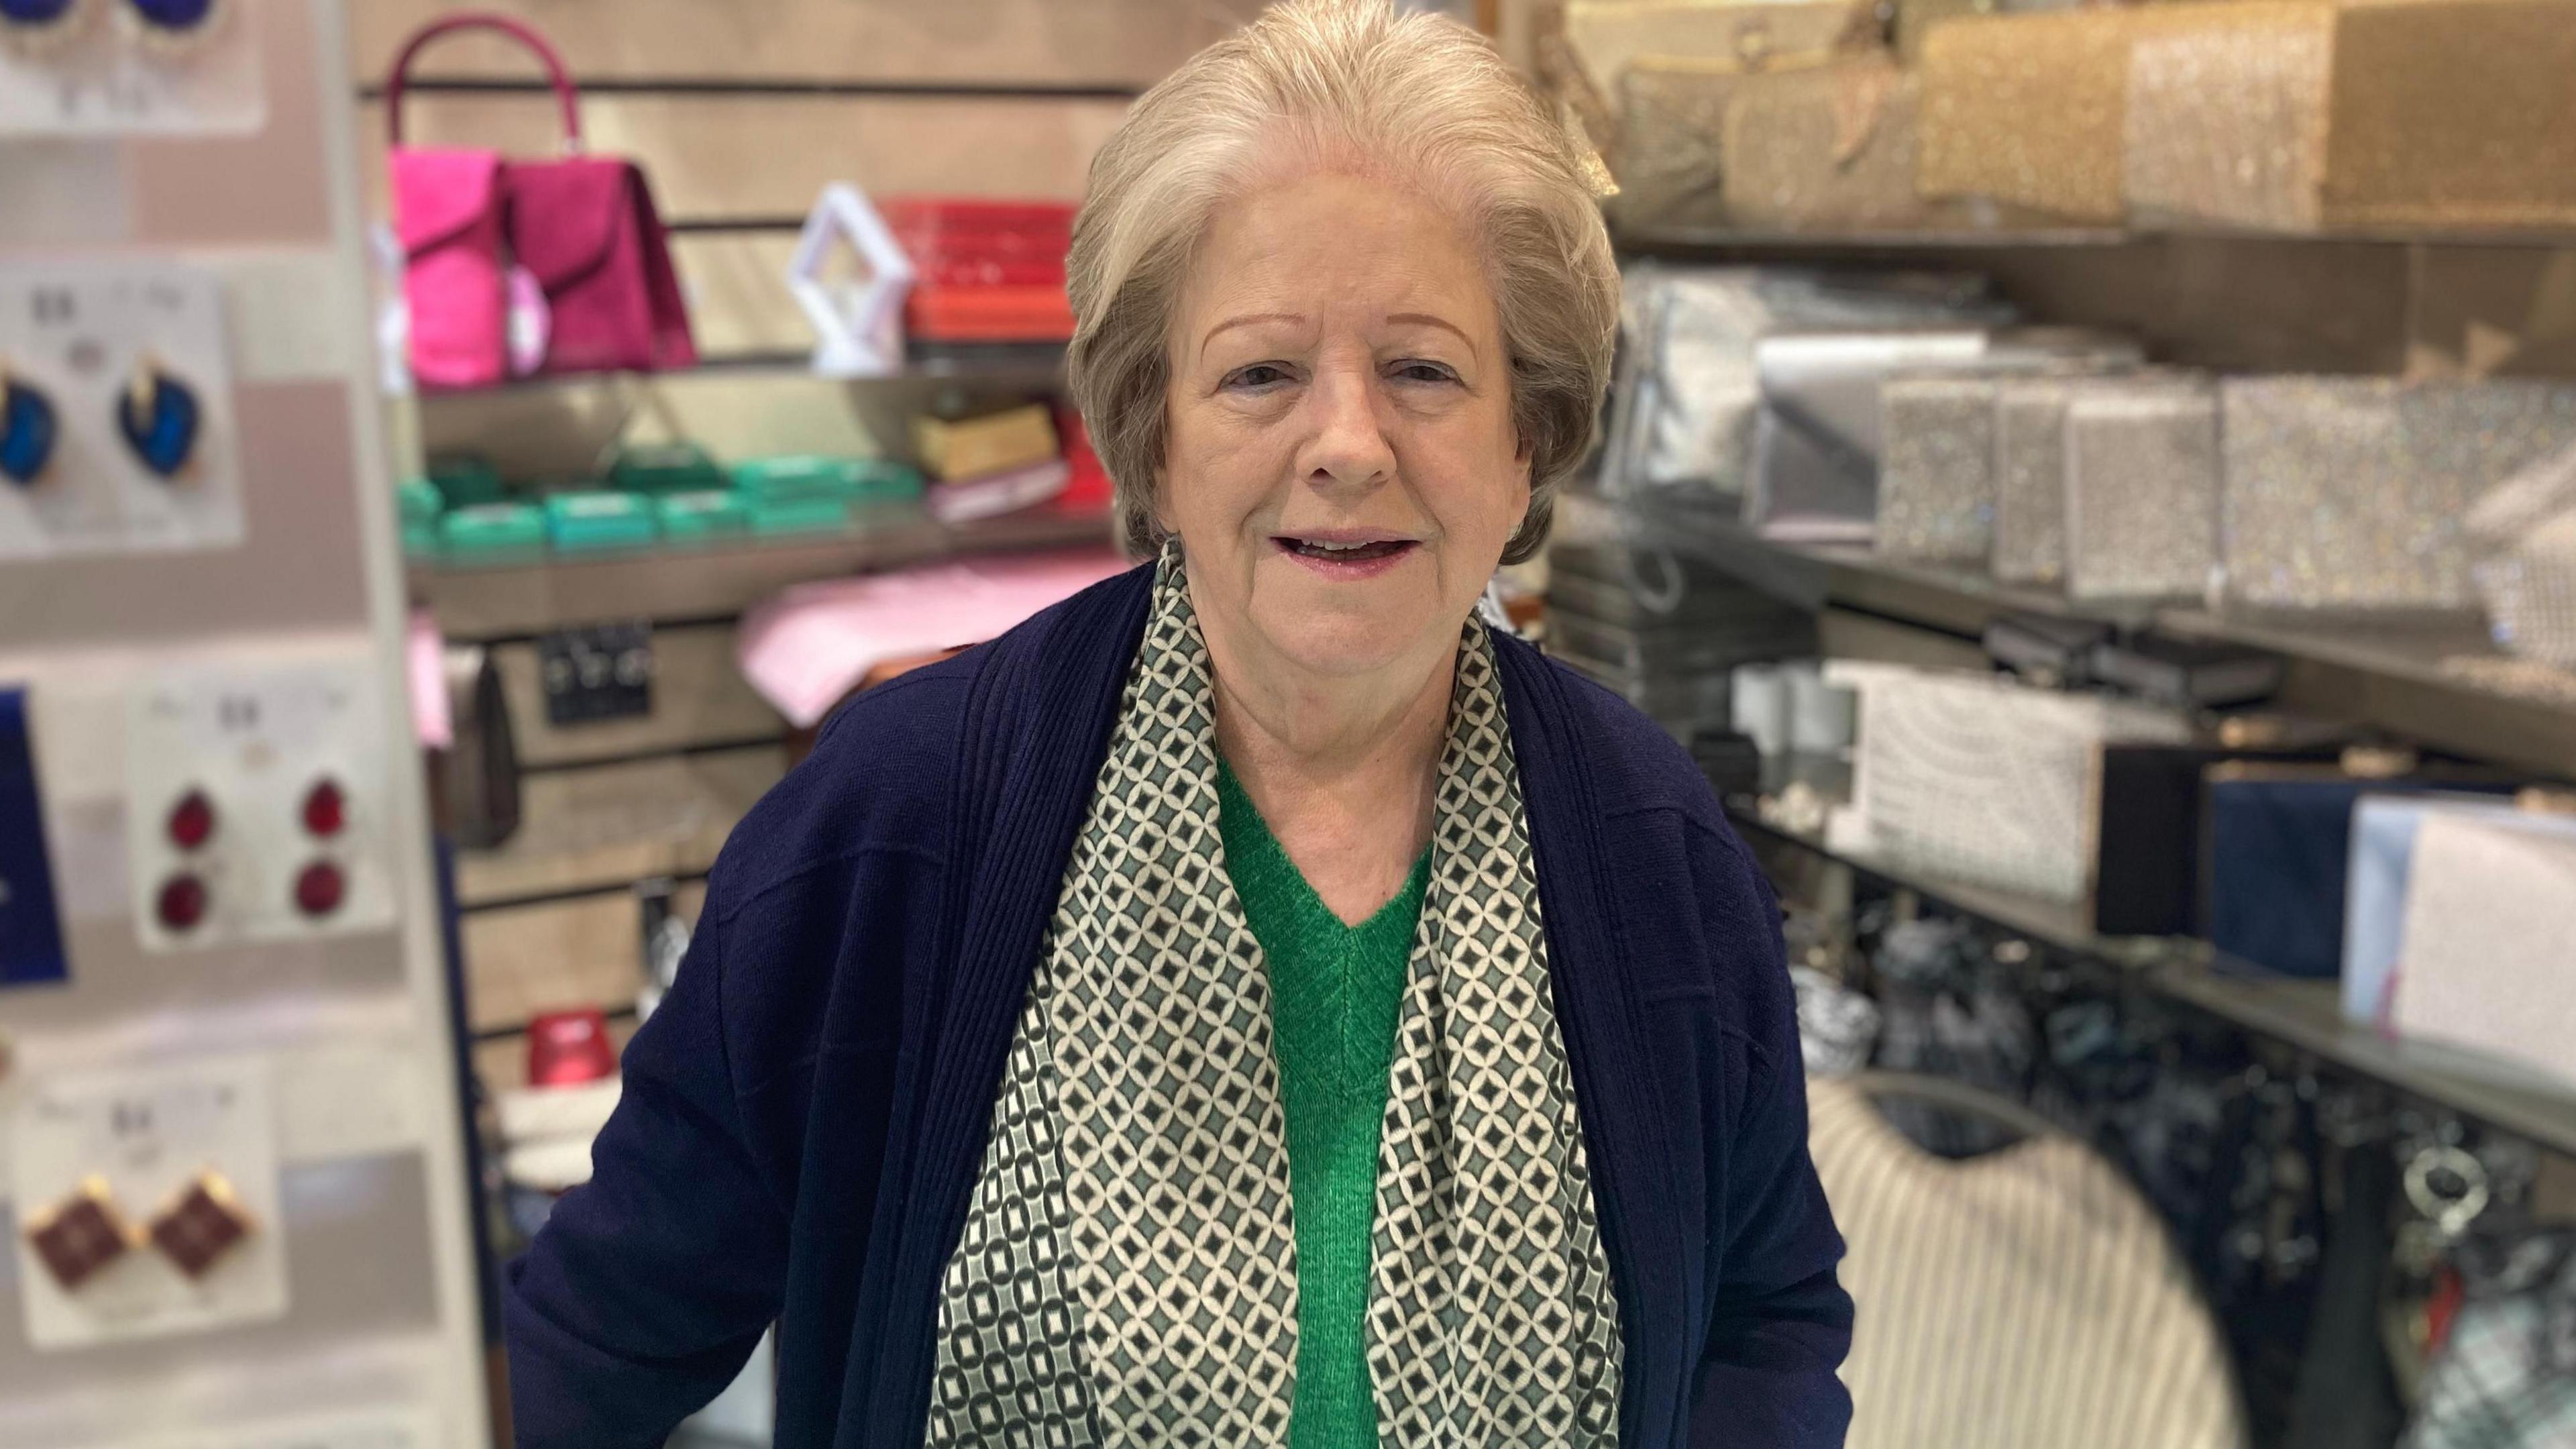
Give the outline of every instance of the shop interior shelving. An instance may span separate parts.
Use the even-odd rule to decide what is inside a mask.
[[[2349,228],[2313,231],[2266,230],[2179,221],[2140,225],[2087,225],[2062,223],[1869,230],[1797,229],[1624,225],[1611,219],[1615,244],[1622,254],[1685,256],[1789,251],[1823,253],[1923,251],[2120,246],[2175,239],[2284,244],[2474,247],[2562,247],[2576,245],[2576,231],[2566,227],[2468,228]]]
[[[791,585],[948,559],[1108,542],[1110,525],[1104,512],[1043,507],[966,523],[942,524],[915,506],[869,509],[860,524],[843,533],[802,536],[753,537],[585,555],[542,555],[489,563],[414,561],[408,576],[413,601],[431,611],[449,638],[482,640],[526,636],[573,625],[623,618],[712,619],[732,617]]]
[[[900,368],[881,375],[825,379],[856,384],[909,381],[1013,382],[1042,383],[1053,380],[1062,371],[1065,349],[1060,342],[1011,343],[913,344]],[[660,380],[731,374],[743,375],[814,376],[811,350],[759,350],[709,355],[688,367],[656,372],[613,371],[549,374],[509,380],[487,387],[422,390],[415,395],[421,405],[430,407],[476,400],[499,394],[539,390],[632,385]]]
[[[1697,509],[1660,506],[1650,495],[1622,503],[1616,512],[1636,521],[1635,534],[1680,548],[1808,608],[1830,605],[1974,641],[1994,618],[2010,612],[2088,618],[2272,651],[2290,662],[2286,704],[2380,728],[2430,747],[2560,778],[2576,773],[2576,675],[2509,660],[2472,617],[2412,618],[2395,622],[2247,615],[2172,601],[2073,600],[2059,590],[1998,583],[1976,569],[1881,560],[1863,546],[1780,543]],[[1618,528],[1605,512],[1593,514],[1593,527]]]
[[[2204,943],[2156,938],[2105,937],[2092,931],[2085,908],[1944,879],[1831,846],[1819,831],[1793,829],[1765,817],[1750,796],[1727,800],[1728,814],[1751,841],[1785,846],[1830,859],[1889,888],[1903,890],[2056,951],[2122,966],[2139,986],[2431,1104],[2464,1114],[2561,1154],[2576,1155],[2576,1088],[2463,1050],[2399,1038],[2343,1016],[2336,982],[2290,979],[2211,953]]]
[[[1848,611],[1970,641],[2006,612],[2079,617],[2237,642],[2281,653],[2290,663],[2286,703],[2378,727],[2424,744],[2561,778],[2576,771],[2576,681],[2561,700],[2505,692],[2456,662],[2501,658],[2472,621],[2373,627],[2236,618],[2206,609],[2137,601],[2076,601],[2055,590],[2000,584],[1975,570],[1883,561],[1861,547],[1779,543],[1697,509],[1631,499],[1614,508],[1580,495],[1566,500],[1565,526],[1577,535],[1654,540],[1805,607]],[[1831,848],[1819,832],[1793,830],[1763,818],[1752,798],[1737,798],[1727,808],[1748,837],[1834,859],[1862,874],[2059,950],[2130,967],[2142,986],[2401,1091],[2490,1123],[2559,1152],[2576,1155],[2576,1089],[2463,1051],[2399,1039],[2343,1017],[2334,983],[2286,979],[2250,964],[2213,956],[2204,942],[2099,936],[2083,908],[1939,878]],[[1822,777],[1811,782],[1831,798],[1848,780]]]

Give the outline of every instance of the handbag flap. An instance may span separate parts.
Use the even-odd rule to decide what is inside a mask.
[[[632,208],[630,178],[637,174],[632,162],[610,158],[575,157],[510,163],[506,164],[511,243],[517,259],[536,279],[547,294],[553,295],[603,264]]]
[[[497,151],[482,148],[400,147],[390,157],[391,202],[398,236],[408,256],[415,257],[434,249],[475,226],[495,209],[503,164]]]

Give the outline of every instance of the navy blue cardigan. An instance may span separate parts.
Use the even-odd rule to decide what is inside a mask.
[[[985,646],[863,694],[842,710],[813,753],[738,826],[714,870],[697,936],[675,988],[625,1053],[623,1100],[594,1148],[594,1181],[566,1196],[512,1275],[506,1320],[519,1449],[643,1449],[724,1388],[771,1322],[778,1323],[778,1444],[865,1449],[922,1442],[940,1276],[960,1233],[1010,1038],[1148,611],[1149,568],[1098,585]],[[1501,678],[1531,829],[1555,988],[1624,1335],[1623,1446],[1840,1445],[1850,1406],[1834,1372],[1848,1345],[1853,1308],[1833,1275],[1842,1248],[1809,1159],[1800,1058],[1773,897],[1690,760],[1627,704],[1513,641],[1497,640]]]

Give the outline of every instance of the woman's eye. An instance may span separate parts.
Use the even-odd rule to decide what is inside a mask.
[[[1433,383],[1453,382],[1458,380],[1457,375],[1452,369],[1440,363],[1416,360],[1400,363],[1394,370],[1394,376],[1407,381]]]
[[[1288,375],[1284,369],[1272,364],[1257,364],[1238,369],[1229,375],[1225,380],[1225,386],[1239,388],[1262,388],[1287,380]]]

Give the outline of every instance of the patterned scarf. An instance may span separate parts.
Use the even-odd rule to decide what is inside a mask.
[[[1221,846],[1209,664],[1176,551],[1165,553],[1146,634],[1014,1038],[964,1232],[944,1275],[929,1437],[931,1445],[1284,1445],[1296,1383],[1297,1271],[1284,1126],[1265,961],[1229,880]],[[1614,1444],[1622,1354],[1563,1041],[1553,1013],[1533,863],[1490,641],[1480,620],[1466,623],[1436,790],[1434,867],[1408,967],[1378,1158],[1366,1348],[1381,1442],[1401,1446]]]

